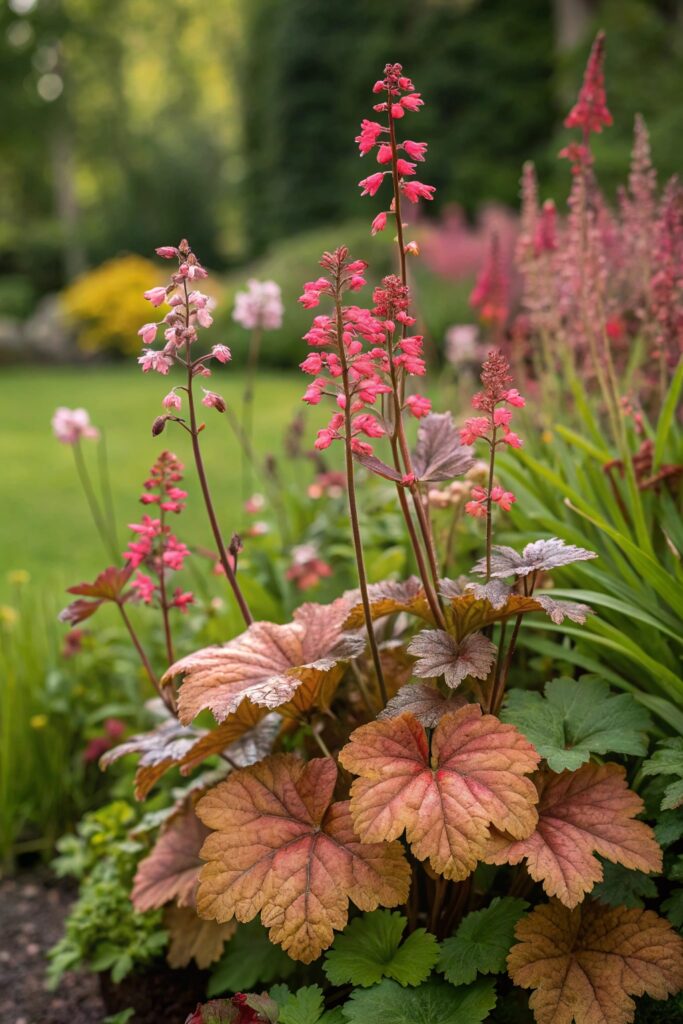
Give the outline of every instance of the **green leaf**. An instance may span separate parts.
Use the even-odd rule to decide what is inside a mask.
[[[437,968],[453,985],[462,985],[474,981],[477,974],[499,973],[506,969],[506,958],[513,942],[515,925],[529,905],[523,900],[509,897],[503,898],[495,897],[487,908],[468,914],[460,924],[454,936],[443,942]]]
[[[322,989],[317,984],[299,989],[296,993],[291,994],[280,1010],[279,1024],[319,1024],[324,1008]]]
[[[657,426],[653,460],[653,471],[657,470],[663,461],[667,443],[678,405],[679,398],[683,384],[683,360],[681,360],[675,374],[664,402]]]
[[[661,775],[675,775],[679,777],[666,786],[661,806],[662,810],[670,810],[675,809],[683,803],[683,737],[678,737],[671,739],[661,740],[653,756],[643,763],[641,771],[644,776]]]
[[[135,1010],[131,1007],[130,1007],[103,1018],[102,1024],[126,1024],[133,1017]]]
[[[550,768],[557,772],[564,769],[575,770],[593,754],[619,753],[641,755],[647,752],[647,731],[652,728],[651,716],[628,694],[613,695],[602,680],[583,677],[577,681],[562,677],[546,683],[544,696],[536,692],[513,689],[508,694],[501,720],[515,725],[546,759]]]
[[[234,937],[229,941],[221,958],[212,970],[207,989],[207,994],[210,998],[226,992],[247,991],[258,984],[269,984],[277,979],[290,977],[295,968],[295,964],[280,947],[270,943],[267,931],[255,920],[247,924],[239,925]]]
[[[603,862],[603,880],[595,885],[591,893],[591,897],[604,904],[614,907],[623,906],[629,908],[643,908],[645,899],[655,898],[658,894],[656,884],[650,876],[638,870],[630,870],[619,864],[607,862]]]
[[[667,847],[678,841],[683,835],[683,815],[680,811],[670,810],[666,810],[657,817],[654,829],[656,839],[660,846]]]
[[[674,927],[679,928],[683,927],[683,888],[678,888],[673,891],[670,897],[662,902],[661,908],[674,926]]]
[[[343,1009],[346,1020],[351,1024],[482,1024],[497,1002],[493,980],[479,979],[474,985],[458,987],[433,979],[414,989],[404,989],[394,981],[386,979],[370,989],[354,991]]]
[[[407,921],[401,914],[384,910],[378,910],[354,919],[336,939],[326,958],[324,968],[328,978],[335,985],[350,984],[367,987],[380,981],[384,977],[392,978],[404,986],[417,986],[428,977],[439,956],[439,948],[435,937],[421,928],[413,932],[402,945],[401,940]]]

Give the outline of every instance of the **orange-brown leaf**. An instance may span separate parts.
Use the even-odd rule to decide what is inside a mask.
[[[315,704],[326,707],[342,674],[342,661],[363,651],[363,639],[341,632],[348,609],[347,601],[341,599],[328,606],[307,603],[295,611],[293,622],[282,625],[266,622],[255,622],[242,634],[225,645],[204,648],[173,664],[164,677],[164,682],[182,674],[184,678],[178,698],[179,717],[183,723],[190,723],[201,710],[210,709],[219,723],[223,722],[246,701],[265,710],[289,705],[297,711],[305,711]]]
[[[368,592],[372,621],[387,615],[405,611],[433,623],[433,617],[421,581],[413,576],[402,582],[386,581],[370,585]],[[358,592],[347,595],[350,605],[345,623],[346,628],[358,628],[365,625],[364,611]]]
[[[504,602],[493,596],[493,603],[487,599],[478,598],[471,591],[451,598],[446,609],[446,616],[452,631],[457,641],[461,641],[467,635],[493,623],[506,620],[519,614],[542,610],[542,606],[533,598],[518,594],[510,594]]]
[[[644,808],[641,798],[627,788],[624,768],[614,764],[597,765],[589,763],[572,772],[540,774],[536,783],[539,790],[538,824],[533,834],[521,840],[494,833],[491,837],[487,862],[516,864],[525,858],[531,878],[542,882],[547,895],[558,897],[567,907],[575,907],[603,876],[603,869],[595,854],[629,868],[649,872],[661,872],[662,853],[649,826],[633,818]]]
[[[656,999],[665,999],[683,987],[683,941],[666,921],[649,910],[605,907],[596,903],[587,903],[571,911],[555,901],[538,907],[516,925],[517,944],[512,948],[507,961],[510,977],[517,986],[535,990],[529,1001],[537,1024],[626,1024],[634,1020],[635,1004],[630,997],[647,994]]]
[[[400,844],[361,843],[353,829],[348,802],[331,803],[338,772],[334,761],[325,757],[305,763],[293,754],[280,754],[237,772],[204,796],[197,806],[198,816],[213,831],[200,853],[207,862],[201,872],[196,904],[201,915],[223,922],[251,920],[260,913],[263,925],[269,928],[271,941],[279,944],[295,959],[310,962],[332,943],[334,931],[346,926],[349,899],[364,911],[401,904],[407,897],[411,873]]]
[[[132,904],[139,913],[160,907],[174,899],[180,908],[194,905],[194,894],[202,862],[199,856],[199,852],[209,831],[196,816],[193,807],[188,807],[185,812],[174,817],[169,826],[159,837],[151,853],[141,861],[138,866],[131,895]]]
[[[236,929],[236,922],[221,924],[198,917],[194,907],[180,907],[173,905],[165,910],[163,918],[164,926],[169,933],[170,943],[167,955],[167,961],[172,968],[186,967],[193,958],[200,969],[206,969],[221,956],[225,942],[231,938]]]
[[[453,881],[467,877],[485,853],[491,824],[523,838],[532,833],[537,821],[535,806],[538,796],[533,782],[524,776],[536,768],[540,758],[531,745],[515,728],[504,725],[494,716],[482,714],[479,706],[470,704],[444,716],[435,729],[430,746],[425,729],[410,712],[358,728],[340,754],[340,763],[360,778],[354,781],[351,792],[351,810],[355,828],[364,843],[395,839],[405,831],[414,856],[423,861],[428,858],[433,869]]]

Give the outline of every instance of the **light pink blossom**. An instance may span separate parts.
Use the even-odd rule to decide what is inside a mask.
[[[279,284],[271,280],[261,281],[254,279],[249,279],[246,290],[238,292],[235,297],[235,304],[233,312],[233,319],[247,329],[252,330],[259,328],[266,330],[276,330],[281,327],[284,311]]]
[[[70,409],[66,407],[58,407],[53,416],[51,423],[54,435],[63,444],[75,444],[82,439],[98,439],[100,435],[98,430],[91,424],[88,412],[82,408]]]

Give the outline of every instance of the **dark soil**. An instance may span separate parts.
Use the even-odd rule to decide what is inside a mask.
[[[113,985],[107,976],[83,972],[66,974],[55,992],[48,991],[45,986],[45,953],[62,935],[63,923],[75,895],[75,888],[44,871],[0,880],[0,1024],[101,1024],[107,1015],[132,1007],[136,1011],[129,1024],[183,1024],[187,1016],[204,997],[207,974],[192,968],[172,971],[164,963],[142,975],[130,975],[120,985]]]

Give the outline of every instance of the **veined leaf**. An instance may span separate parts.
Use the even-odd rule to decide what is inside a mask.
[[[350,983],[356,986],[368,987],[377,983],[384,977],[391,978],[403,986],[415,986],[426,980],[439,956],[439,947],[435,937],[421,928],[411,933],[405,941],[400,942],[408,919],[400,914],[384,910],[378,910],[352,921],[337,938],[326,956],[324,968],[328,978],[335,986]]]
[[[641,871],[627,869],[621,865],[607,862],[603,866],[603,880],[597,883],[592,891],[591,897],[606,905],[616,907],[640,908],[644,906],[643,900],[657,897],[657,887],[653,879]]]
[[[368,592],[372,620],[400,612],[408,612],[433,623],[433,619],[422,583],[418,578],[413,576],[402,582],[386,581],[369,585]],[[348,629],[362,627],[365,623],[363,607],[359,594],[356,590],[346,596],[349,603],[349,610],[343,626]]]
[[[193,906],[195,891],[202,862],[199,856],[199,852],[209,832],[191,808],[184,813],[173,818],[169,826],[159,837],[151,853],[139,862],[131,896],[132,904],[139,913],[160,908],[173,899],[181,907]]]
[[[318,986],[314,985],[300,988],[296,993],[292,993],[279,1009],[278,1024],[318,1024],[322,1017],[324,1006],[322,989]]]
[[[643,764],[641,770],[643,775],[649,776],[656,775],[673,775],[677,777],[666,787],[665,794],[661,807],[664,811],[679,808],[683,803],[683,737],[677,737],[672,739],[662,740],[652,757]]]
[[[457,693],[452,693],[446,698],[435,685],[423,683],[412,683],[404,686],[389,700],[386,706],[377,716],[379,720],[396,717],[408,711],[423,725],[429,728],[434,728],[445,714],[457,710],[467,703],[467,698]]]
[[[575,907],[603,876],[602,867],[595,854],[628,867],[646,872],[661,872],[662,855],[651,828],[641,821],[633,820],[643,807],[642,799],[627,787],[623,767],[613,764],[585,764],[574,772],[563,772],[559,775],[538,773],[537,780],[539,791],[539,819],[535,832],[526,839],[516,841],[495,832],[490,839],[486,862],[496,864],[516,864],[525,858],[528,872],[534,880],[541,881],[548,895],[558,897],[567,907]]]
[[[595,679],[574,680],[562,677],[548,682],[544,688],[545,698],[536,692],[516,689],[509,690],[501,719],[517,727],[535,747],[553,771],[573,770],[589,760],[591,754],[622,753],[643,756],[647,750],[647,733],[652,727],[652,722],[647,712],[628,694],[611,695],[607,684]]]
[[[443,630],[423,630],[413,637],[407,650],[417,658],[413,671],[415,675],[422,678],[435,678],[443,675],[447,685],[453,689],[469,676],[479,679],[486,679],[496,656],[497,647],[480,632],[470,633],[459,641]]]
[[[555,902],[540,906],[517,923],[516,932],[517,943],[508,955],[508,970],[514,985],[535,990],[529,1001],[537,1024],[571,1024],[575,1021],[597,1024],[628,1024],[634,1019],[635,1005],[630,996],[647,994],[656,999],[665,999],[683,986],[683,942],[668,922],[647,910],[603,907],[589,902],[571,911]]]
[[[193,958],[199,969],[206,969],[220,957],[225,943],[233,936],[236,926],[235,922],[221,924],[198,917],[194,907],[171,905],[164,910],[163,923],[168,932],[170,943],[167,955],[168,964],[173,968],[186,967]]]
[[[404,989],[396,982],[387,979],[369,989],[354,991],[342,1010],[349,1024],[482,1024],[496,1004],[496,994],[492,980],[480,979],[472,985],[456,987],[434,979],[427,982],[414,989]]]
[[[495,716],[482,714],[478,705],[469,704],[441,719],[431,738],[431,750],[424,727],[408,712],[388,720],[375,721],[354,731],[338,757],[343,766],[358,776],[351,788],[351,812],[355,828],[363,843],[397,839],[404,831],[414,855],[421,861],[428,858],[433,869],[451,880],[463,879],[473,870],[486,849],[490,825],[512,830],[520,839],[530,834],[535,826],[537,793],[528,775],[540,761],[532,746],[513,726],[501,724]]]
[[[524,900],[507,897],[502,899],[496,896],[485,909],[469,913],[461,922],[454,936],[441,943],[441,952],[436,969],[443,973],[448,981],[455,985],[467,984],[475,980],[477,974],[501,973],[506,970],[506,959],[514,939],[514,929],[517,922],[529,905]]]
[[[411,873],[399,843],[361,843],[354,831],[348,802],[330,803],[337,779],[337,766],[331,758],[321,758],[305,763],[293,754],[274,755],[251,767],[233,773],[198,802],[197,815],[213,831],[204,844],[200,855],[208,862],[201,871],[196,904],[201,915],[223,922],[235,918],[244,923],[261,914],[261,921],[270,931],[270,940],[280,944],[292,958],[309,963],[333,942],[334,931],[346,927],[349,899],[364,911],[401,904],[407,897]]]
[[[267,985],[279,978],[288,978],[295,969],[295,962],[277,945],[272,944],[268,938],[268,933],[258,921],[254,920],[246,924],[238,925],[234,936],[227,946],[220,960],[212,970],[207,992],[210,997],[228,992],[236,992],[250,989],[258,985]]]

